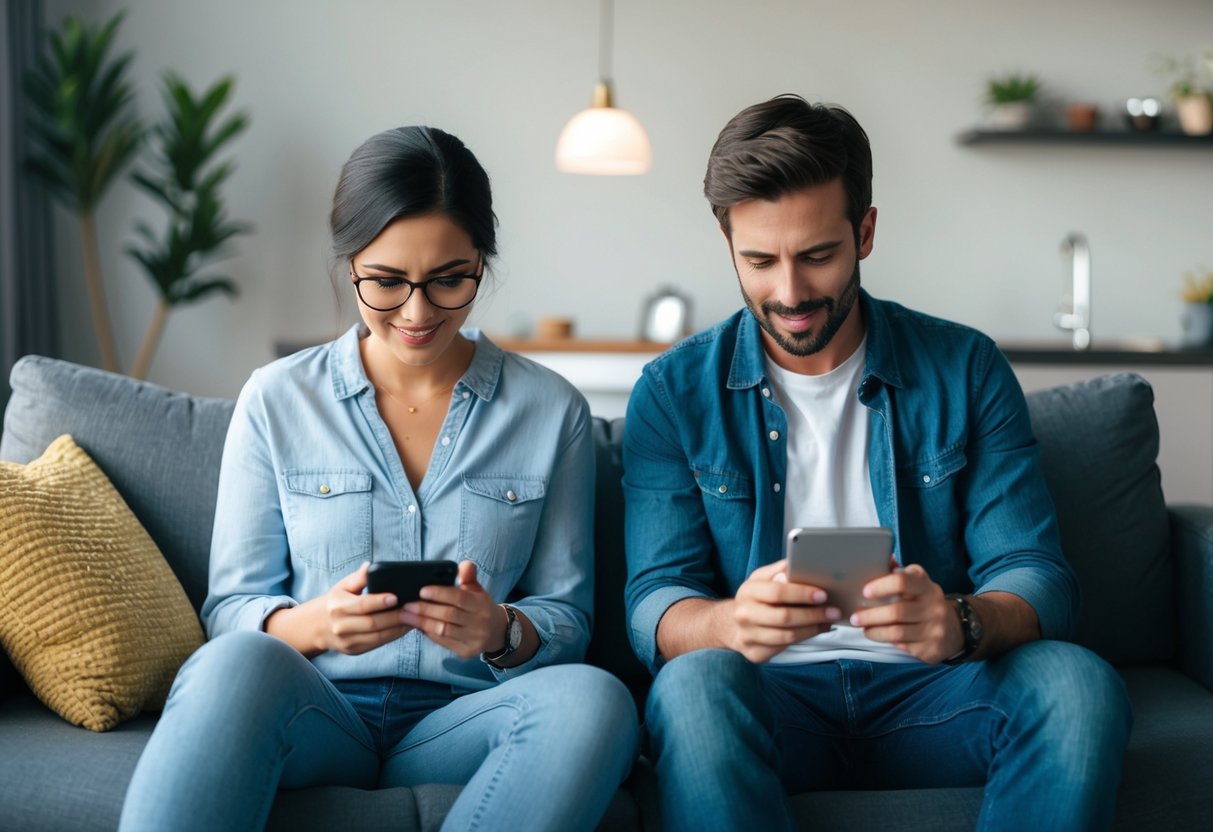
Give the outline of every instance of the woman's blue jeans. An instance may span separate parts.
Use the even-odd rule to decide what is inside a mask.
[[[543,667],[483,691],[457,695],[449,686],[404,678],[331,683],[292,647],[265,633],[243,632],[223,635],[199,649],[179,672],[163,714],[138,763],[124,803],[121,830],[251,830],[264,828],[277,790],[342,784],[364,789],[430,783],[466,784],[444,823],[443,829],[594,829],[636,758],[639,731],[634,704],[622,683],[605,671],[585,665]]]
[[[828,789],[897,789],[984,785],[979,830],[1090,830],[1111,828],[1123,755],[1132,722],[1124,681],[1103,660],[1081,647],[1053,640],[1026,644],[994,659],[958,665],[886,664],[847,660],[805,665],[755,665],[731,650],[701,650],[672,659],[657,675],[646,707],[646,725],[659,779],[665,830],[794,830],[785,794]]]

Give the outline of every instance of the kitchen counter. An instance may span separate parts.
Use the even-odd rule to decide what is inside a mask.
[[[1000,348],[1012,364],[1053,365],[1098,365],[1128,367],[1152,366],[1193,367],[1213,367],[1213,347],[1186,348],[1151,339],[1126,339],[1119,341],[1095,341],[1089,350],[1075,350],[1066,341],[1048,342],[1030,342],[998,341]]]

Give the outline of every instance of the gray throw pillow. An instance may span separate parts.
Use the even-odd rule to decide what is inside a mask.
[[[1134,373],[1121,373],[1027,394],[1027,401],[1035,434],[1041,448],[1041,464],[1058,513],[1064,553],[1078,575],[1084,600],[1074,640],[1114,663],[1168,661],[1174,653],[1173,566],[1171,561],[1169,522],[1156,463],[1160,437],[1149,383]]]
[[[195,397],[124,376],[40,356],[24,356],[13,367],[10,377],[12,396],[5,411],[0,460],[27,463],[39,457],[57,436],[68,433],[104,472],[164,555],[197,611],[207,592],[207,569],[222,450],[234,403],[229,400]]]

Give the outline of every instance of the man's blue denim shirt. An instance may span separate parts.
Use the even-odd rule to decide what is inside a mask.
[[[948,592],[1012,592],[1036,610],[1043,638],[1066,638],[1076,622],[1079,592],[1075,575],[1062,555],[1055,511],[1040,468],[1024,395],[1006,359],[991,339],[968,327],[924,315],[860,292],[867,333],[866,365],[856,396],[869,410],[869,472],[881,524],[894,532],[896,557],[901,564],[919,563]],[[770,397],[759,327],[751,312],[742,310],[713,328],[686,339],[646,365],[629,401],[623,447],[628,575],[626,602],[633,645],[640,659],[655,671],[663,662],[655,644],[659,620],[673,603],[689,597],[732,597],[752,570],[783,557],[784,502],[787,462],[785,413]]]

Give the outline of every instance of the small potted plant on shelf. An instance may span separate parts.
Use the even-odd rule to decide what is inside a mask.
[[[1187,347],[1205,347],[1213,345],[1213,270],[1199,269],[1198,271],[1186,273],[1184,277],[1184,288],[1181,295],[1185,303],[1181,321],[1183,333],[1182,344]]]
[[[1027,73],[1009,73],[990,78],[987,83],[985,99],[991,109],[989,123],[992,128],[1004,130],[1022,130],[1028,126],[1032,118],[1036,97],[1042,85],[1038,75]]]
[[[1161,57],[1157,60],[1159,71],[1173,77],[1169,91],[1174,104],[1181,131],[1188,135],[1207,135],[1213,132],[1213,48],[1206,48],[1199,61],[1188,55],[1178,58],[1170,56]]]

